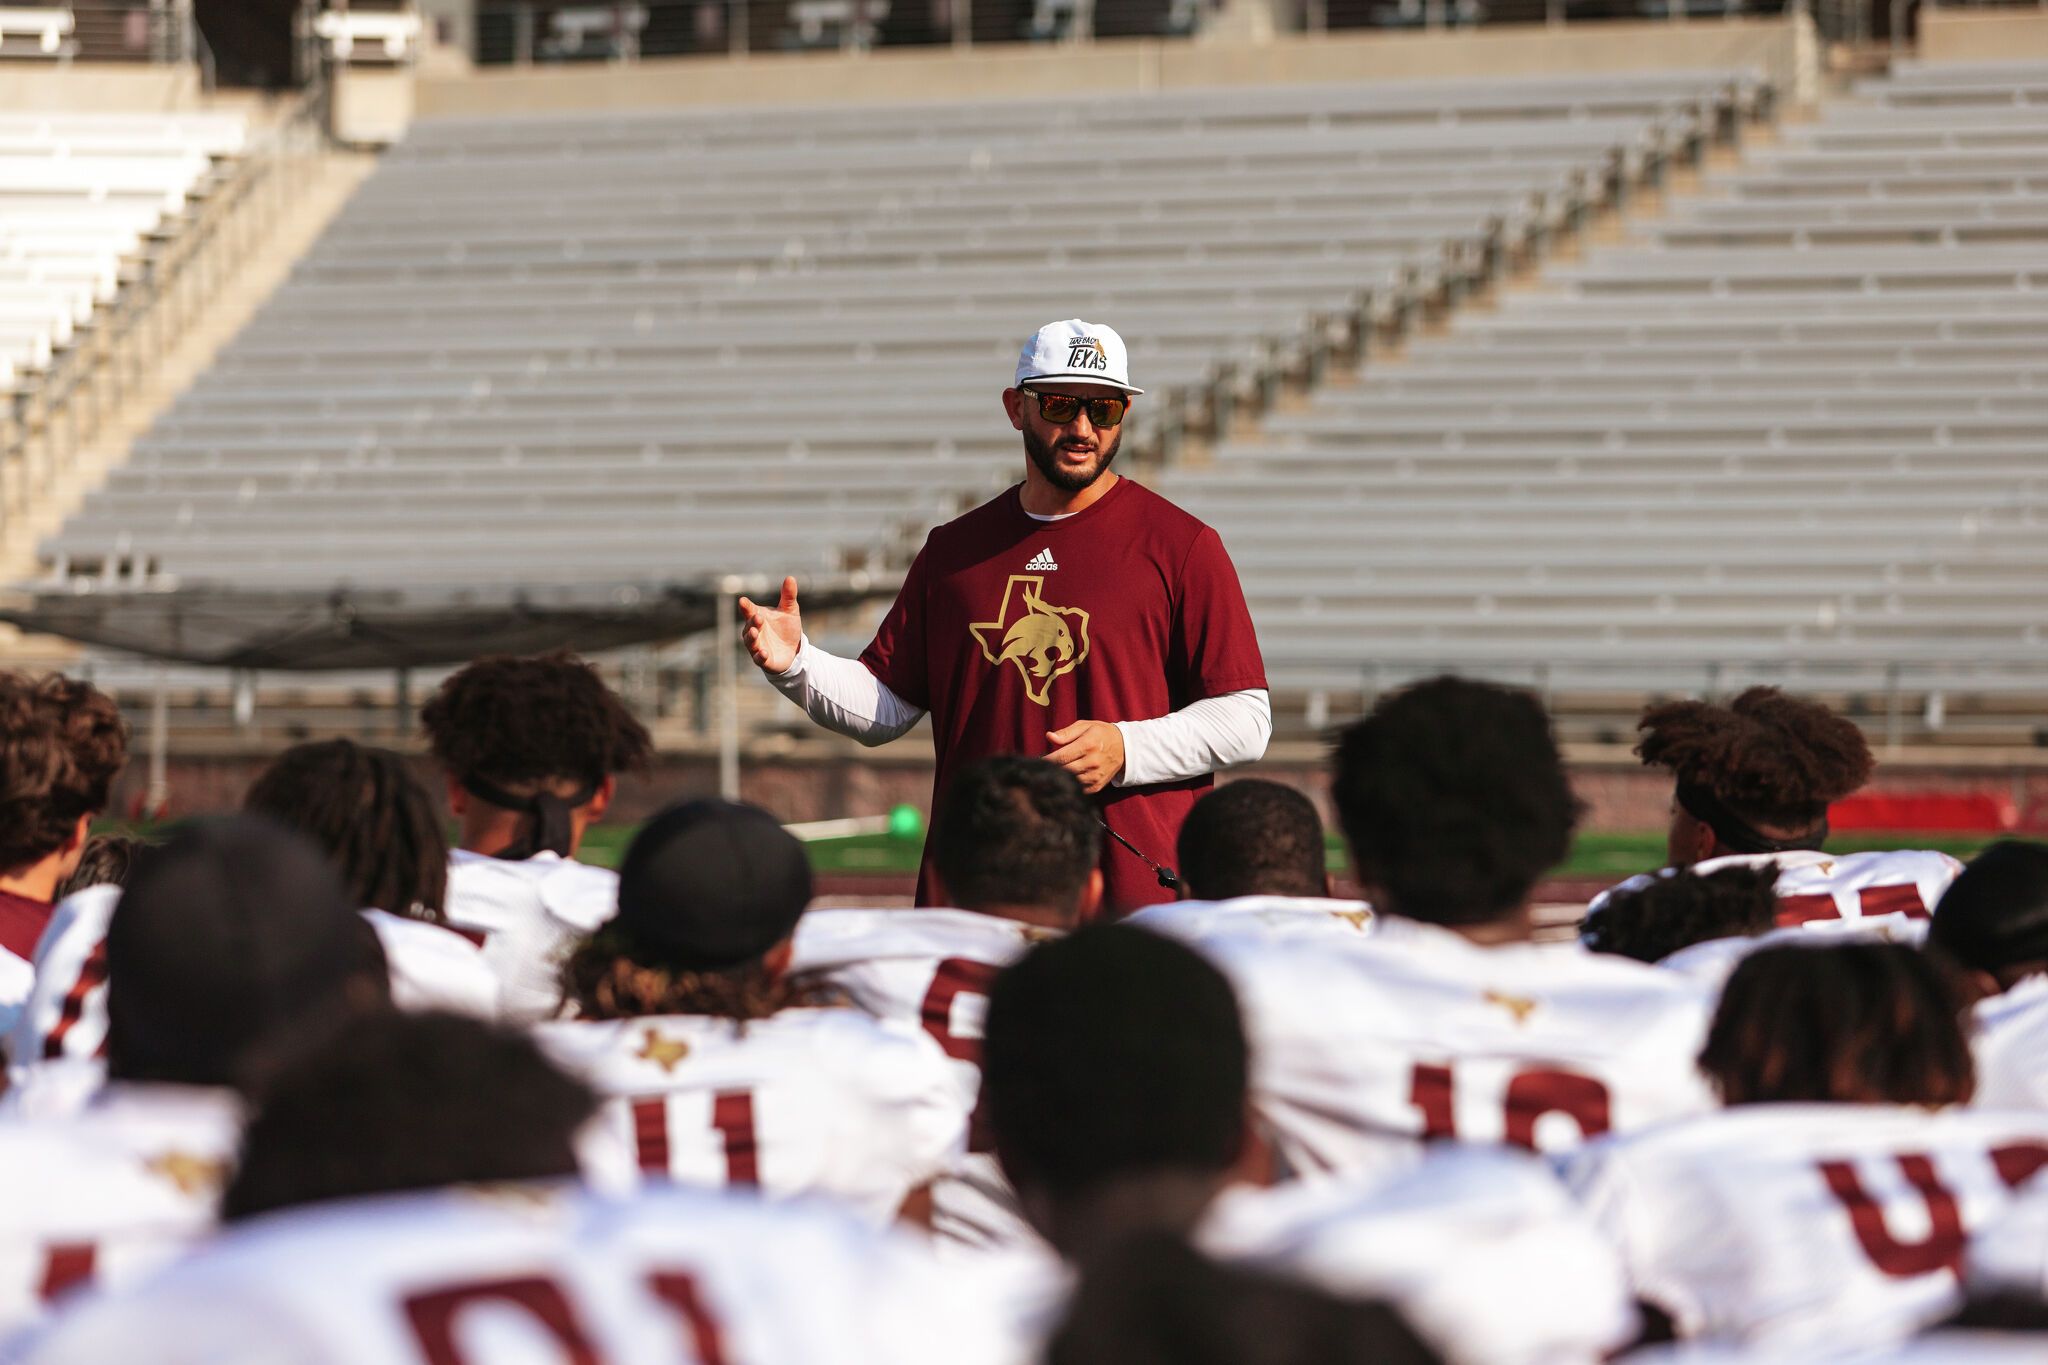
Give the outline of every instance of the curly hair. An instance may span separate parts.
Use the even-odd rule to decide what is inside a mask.
[[[1963,1021],[1964,998],[1955,979],[1934,957],[1901,945],[1877,942],[1841,942],[1818,946],[1795,944],[1760,949],[1742,960],[1728,980],[1698,1063],[1728,1105],[1779,1102],[1893,1103],[1932,1106],[1967,1103],[1975,1089],[1974,1065]]]
[[[1581,807],[1565,774],[1543,706],[1529,693],[1454,677],[1438,677],[1383,698],[1369,715],[1343,732],[1334,757],[1333,796],[1361,881],[1385,892],[1388,912],[1443,925],[1487,923],[1511,913],[1526,899],[1540,875],[1566,857]]]
[[[301,744],[285,751],[258,777],[245,796],[244,810],[268,815],[312,838],[325,852],[358,904],[406,917],[444,924],[448,859],[446,836],[434,801],[399,754],[338,738]]]
[[[608,775],[644,766],[653,751],[650,734],[589,664],[565,650],[532,657],[494,656],[478,659],[445,680],[419,713],[434,757],[455,778],[477,777],[507,787],[531,786],[559,779],[592,784]]]
[[[1859,789],[1869,778],[1875,762],[1861,728],[1820,704],[1788,696],[1775,687],[1749,687],[1726,706],[1700,701],[1679,701],[1648,707],[1637,725],[1642,737],[1635,750],[1645,764],[1670,769],[1680,782],[1705,788],[1731,810],[1751,822],[1795,830],[1810,827],[1825,817],[1827,806]]]
[[[1642,888],[1615,892],[1586,923],[1586,943],[1592,950],[1654,963],[1692,944],[1719,938],[1758,935],[1774,927],[1777,910],[1775,865],[1733,866],[1705,874],[1686,871],[1655,878]]]
[[[9,872],[39,863],[62,847],[82,818],[105,810],[112,783],[127,757],[127,727],[112,699],[86,683],[54,674],[38,679],[19,673],[0,674],[0,805],[0,872]]]
[[[119,834],[93,834],[86,843],[78,865],[71,874],[58,885],[54,899],[60,901],[79,891],[101,885],[124,886],[137,855],[152,846],[151,841],[135,836]]]
[[[766,1018],[790,1008],[841,1003],[837,991],[822,983],[772,973],[762,958],[715,970],[688,971],[639,961],[631,937],[609,925],[584,940],[569,954],[562,971],[563,993],[582,1019],[603,1020],[663,1015],[698,1015],[743,1021]]]

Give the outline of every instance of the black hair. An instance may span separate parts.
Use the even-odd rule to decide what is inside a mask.
[[[1732,866],[1704,874],[1687,871],[1655,877],[1643,888],[1613,892],[1598,912],[1587,919],[1585,941],[1592,950],[1654,963],[1692,944],[1720,938],[1760,935],[1774,926],[1778,907],[1775,891],[1776,866]]]
[[[1100,857],[1101,827],[1095,807],[1076,778],[1058,765],[1036,757],[996,756],[963,766],[952,778],[934,815],[929,855],[951,901],[960,908],[974,910],[1005,904],[1073,911]]]
[[[1381,699],[1367,717],[1344,730],[1334,757],[1333,795],[1360,881],[1380,889],[1390,913],[1444,925],[1484,923],[1508,916],[1524,903],[1539,876],[1566,857],[1581,806],[1573,794],[1541,703],[1528,692],[1452,677],[1437,677]]]
[[[280,754],[252,785],[244,799],[244,810],[265,814],[309,836],[322,847],[358,905],[443,924],[449,847],[436,804],[400,754],[338,738],[297,745]]]
[[[387,966],[376,934],[354,906],[317,848],[300,835],[264,818],[245,815],[194,821],[139,857],[109,924],[106,940],[109,1075],[116,1079],[218,1086],[246,1085],[261,1054],[355,1012],[388,1004]]]
[[[93,834],[85,844],[77,867],[56,889],[54,900],[60,901],[79,891],[101,885],[124,886],[136,855],[151,845],[151,841],[125,834]]]
[[[1885,1103],[1936,1106],[1967,1103],[1975,1088],[1974,1066],[1962,1018],[1965,1003],[1957,983],[1928,955],[1894,943],[1842,942],[1816,946],[1794,944],[1760,949],[1746,957],[1729,977],[1698,1063],[1728,1105],[1779,1102]]]
[[[998,976],[991,989],[983,1047],[982,1100],[1001,1161],[1015,1182],[1039,1184],[1060,1195],[1084,1192],[1115,1177],[1169,1168],[1219,1174],[1238,1160],[1245,1138],[1248,1048],[1232,989],[1215,967],[1180,943],[1126,925],[1082,928],[1066,938],[1038,946]]]
[[[494,656],[478,659],[445,680],[419,714],[435,758],[456,779],[479,778],[503,788],[534,788],[554,781],[593,784],[606,776],[644,766],[652,752],[651,736],[590,664],[565,650],[532,657]]]
[[[1175,1238],[1154,1235],[1128,1242],[1088,1269],[1046,1354],[1047,1365],[1433,1365],[1441,1359],[1394,1309],[1380,1302],[1343,1300],[1318,1289],[1250,1269],[1217,1265]]]
[[[1327,894],[1327,860],[1322,822],[1312,800],[1294,788],[1263,779],[1240,779],[1223,785],[1197,800],[1181,826],[1176,852],[1181,877],[1193,898],[1215,900],[1251,895],[1319,897]]]
[[[453,1015],[386,1013],[356,1019],[276,1071],[243,1138],[239,1170],[223,1196],[222,1217],[231,1222],[276,1210],[320,1201],[473,1183],[572,1177],[577,1171],[574,1136],[597,1108],[590,1088],[560,1072],[526,1035]]]
[[[1982,850],[1943,894],[1930,925],[1928,944],[1964,967],[1995,974],[1998,970],[2048,959],[2048,844],[2004,839]]]
[[[0,873],[35,865],[63,847],[81,818],[106,809],[112,782],[126,761],[127,728],[114,702],[89,684],[59,675],[36,678],[20,673],[0,672]]]
[[[1818,703],[1790,696],[1775,688],[1760,686],[1745,690],[1725,706],[1691,699],[1647,707],[1637,726],[1643,735],[1635,749],[1645,764],[1669,768],[1680,784],[1703,788],[1744,821],[1797,833],[1823,821],[1829,805],[1865,785],[1875,763],[1860,727]]]

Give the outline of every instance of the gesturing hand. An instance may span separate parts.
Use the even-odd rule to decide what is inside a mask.
[[[1108,786],[1123,769],[1125,757],[1123,738],[1120,729],[1113,723],[1083,720],[1047,734],[1048,742],[1056,747],[1046,756],[1049,760],[1059,764],[1078,778],[1086,791],[1092,794]]]
[[[797,600],[797,581],[787,576],[782,583],[780,604],[772,608],[758,606],[744,596],[739,598],[737,605],[745,624],[743,639],[753,660],[769,673],[783,673],[793,665],[802,640],[802,630]]]

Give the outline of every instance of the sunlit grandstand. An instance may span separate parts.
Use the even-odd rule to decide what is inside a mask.
[[[1,348],[15,394],[4,488],[14,654],[80,669],[117,690],[174,770],[329,732],[413,742],[409,709],[446,668],[482,651],[572,645],[604,658],[685,774],[723,751],[722,780],[790,782],[790,817],[868,816],[879,796],[793,794],[853,752],[777,702],[719,628],[736,597],[798,574],[821,642],[857,650],[927,530],[1015,481],[1016,445],[996,399],[1020,338],[1048,316],[1101,316],[1126,337],[1139,384],[1123,467],[1218,529],[1244,580],[1273,684],[1277,763],[1313,767],[1316,735],[1404,682],[1446,669],[1536,687],[1590,763],[1616,759],[1645,698],[1727,695],[1760,680],[1827,697],[1888,745],[2031,809],[2048,704],[2039,540],[2047,67],[2027,64],[2021,11],[1943,11],[1900,33],[1883,5],[1788,11],[1295,5],[796,3],[245,6],[234,18],[109,2],[0,11]]]

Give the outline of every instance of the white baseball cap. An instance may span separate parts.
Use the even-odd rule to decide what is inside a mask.
[[[1044,325],[1025,342],[1016,371],[1015,383],[1018,388],[1034,379],[1098,385],[1138,396],[1144,392],[1128,383],[1128,357],[1125,343],[1112,327],[1071,319]]]

